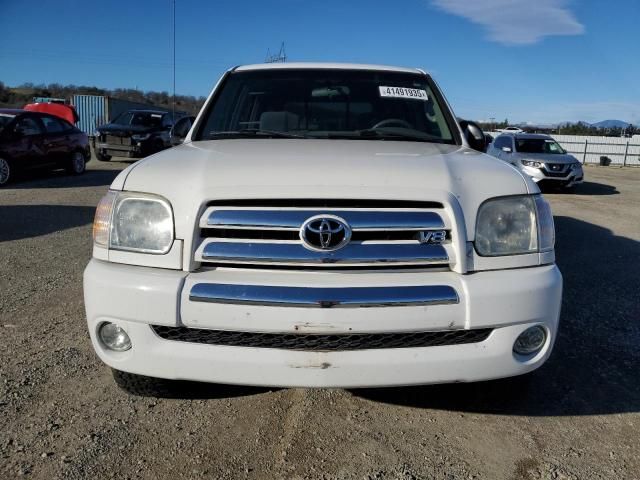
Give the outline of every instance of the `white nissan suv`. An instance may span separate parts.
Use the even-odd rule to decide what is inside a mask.
[[[133,392],[151,387],[158,378],[234,384],[303,387],[363,387],[475,381],[525,374],[542,365],[549,356],[557,334],[563,281],[554,261],[554,226],[551,211],[535,183],[515,167],[477,151],[485,149],[483,133],[471,122],[458,121],[432,78],[422,70],[368,65],[288,63],[236,67],[223,74],[181,145],[144,159],[120,173],[98,206],[95,219],[93,257],[83,274],[88,329],[97,355],[113,369],[117,383]]]

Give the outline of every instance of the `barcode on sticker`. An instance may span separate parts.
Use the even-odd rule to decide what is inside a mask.
[[[380,86],[379,89],[381,97],[402,98],[422,100],[426,100],[428,99],[426,90],[401,87]]]

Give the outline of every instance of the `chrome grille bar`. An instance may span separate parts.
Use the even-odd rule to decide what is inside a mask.
[[[336,251],[313,251],[306,248],[299,243],[239,242],[210,241],[203,246],[201,257],[203,261],[222,263],[261,263],[278,264],[342,266],[365,264],[373,265],[378,264],[446,264],[450,261],[446,251],[442,245],[423,244],[415,242],[409,243],[394,242],[390,243],[357,243],[353,242]]]
[[[444,222],[438,213],[429,211],[386,211],[320,210],[316,209],[308,210],[297,209],[293,210],[226,209],[214,210],[209,212],[206,218],[206,223],[200,226],[205,228],[298,230],[307,219],[316,215],[335,215],[345,219],[353,231],[363,231],[414,230],[418,231],[445,228]]]
[[[197,283],[191,289],[189,296],[190,301],[231,304],[277,306],[288,307],[311,307],[322,308],[351,307],[372,307],[409,306],[459,304],[459,297],[453,287],[441,285],[420,286],[382,287],[323,288],[280,286],[248,285]]]

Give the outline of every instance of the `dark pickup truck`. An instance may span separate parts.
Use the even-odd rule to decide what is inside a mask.
[[[107,161],[113,156],[120,156],[132,158],[142,158],[162,150],[171,146],[170,137],[170,131],[174,124],[174,114],[169,111],[142,110],[130,110],[121,114],[110,123],[100,126],[97,130],[96,135],[93,139],[93,146],[98,160]],[[176,121],[185,114],[175,114]]]

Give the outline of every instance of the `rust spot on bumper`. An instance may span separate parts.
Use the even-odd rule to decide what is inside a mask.
[[[315,369],[323,369],[321,370],[327,369],[332,367],[331,363],[327,362],[323,362],[319,364],[314,364],[294,365],[290,365],[291,368],[296,368]]]

